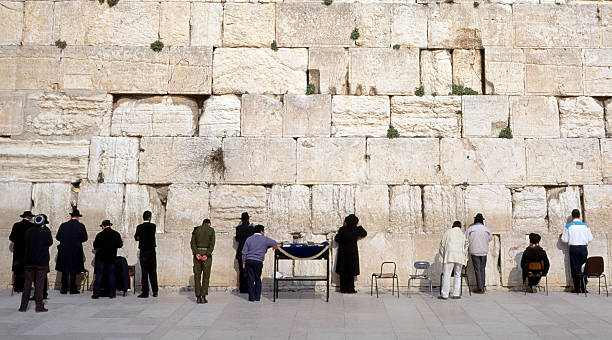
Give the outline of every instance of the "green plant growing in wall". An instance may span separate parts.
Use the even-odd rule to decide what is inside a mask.
[[[473,3],[473,7],[475,8],[479,7],[479,2],[474,1]]]
[[[55,46],[61,49],[65,49],[67,46],[67,45],[66,41],[62,40],[56,40],[55,42]]]
[[[416,88],[414,93],[415,95],[420,97],[424,96],[424,87],[422,84],[420,87]]]
[[[158,52],[162,51],[163,47],[164,49],[164,44],[160,40],[154,41],[156,42],[151,43],[150,47],[153,51]]]
[[[107,3],[109,7],[112,7],[116,5],[119,1],[120,0],[107,0]]]
[[[395,138],[400,137],[400,135],[398,131],[391,125],[390,125],[387,131],[387,137],[390,138]]]
[[[453,95],[476,95],[479,93],[478,92],[468,87],[465,87],[461,85],[453,85],[452,92]]]
[[[438,96],[437,95],[437,91],[436,93],[435,91],[430,94],[434,97]]]
[[[395,44],[394,46],[393,44],[393,49],[395,50],[399,50],[401,46],[399,44]]]
[[[352,40],[356,40],[360,37],[360,33],[358,28],[356,27],[355,27],[351,34],[351,36],[350,36]]]
[[[332,4],[333,0],[325,0],[323,1],[326,6],[328,6]]]
[[[98,173],[97,182],[100,183],[104,183],[104,175],[101,171]]]
[[[276,40],[272,40],[274,41],[271,44],[271,49],[274,51],[278,51],[278,46]]]
[[[99,0],[97,1],[101,4],[104,4],[105,0]]]
[[[512,139],[513,137],[511,129],[509,126],[506,126],[505,128],[501,130],[499,134],[499,138],[501,138]]]
[[[310,95],[315,94],[315,85],[313,84],[308,84],[307,87],[306,91],[306,95]]]

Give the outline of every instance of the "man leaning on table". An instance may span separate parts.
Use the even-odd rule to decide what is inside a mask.
[[[242,250],[242,254],[243,268],[246,269],[246,273],[249,297],[249,301],[260,301],[262,287],[261,278],[264,258],[268,248],[278,249],[278,246],[277,242],[270,238],[264,236],[264,225],[256,225],[254,228],[254,234],[247,239]]]

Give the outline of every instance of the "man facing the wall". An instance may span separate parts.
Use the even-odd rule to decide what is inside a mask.
[[[466,235],[469,245],[469,252],[473,265],[477,283],[477,288],[473,293],[480,294],[484,294],[485,290],[485,271],[488,251],[489,249],[489,243],[492,239],[492,233],[484,224],[484,216],[479,212],[474,218],[474,222],[466,231]]]
[[[574,209],[571,214],[572,216],[572,221],[566,225],[561,236],[561,241],[569,244],[569,254],[571,271],[574,287],[573,293],[584,293],[586,289],[581,286],[581,280],[579,275],[582,265],[587,262],[588,252],[587,246],[593,239],[593,237],[590,229],[587,224],[580,220],[580,212],[578,209]]]
[[[152,215],[151,211],[145,211],[143,214],[143,223],[137,226],[135,234],[135,240],[138,241],[140,254],[139,258],[141,267],[141,281],[142,291],[140,295],[137,296],[140,298],[147,298],[149,295],[149,279],[150,281],[153,298],[158,296],[158,287],[156,267],[156,225],[151,222]]]

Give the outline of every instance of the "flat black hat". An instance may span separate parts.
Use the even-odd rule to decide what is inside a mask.
[[[482,214],[483,213],[477,213],[475,217],[474,216],[474,221],[479,221],[481,222],[485,220],[485,219]]]
[[[101,226],[110,226],[114,225],[109,221],[111,220],[103,220],[101,224]]]
[[[250,217],[249,216],[248,212],[243,212],[241,215],[241,220],[246,221],[247,219],[248,221]]]
[[[35,215],[30,211],[24,211],[23,214],[20,215],[21,218],[30,217],[34,217]]]
[[[75,217],[82,217],[81,213],[80,212],[77,208],[74,208],[72,212],[70,212],[70,216]]]

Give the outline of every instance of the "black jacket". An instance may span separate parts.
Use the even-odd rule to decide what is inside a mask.
[[[88,240],[87,232],[84,225],[75,219],[70,220],[61,224],[56,235],[56,239],[61,243],[58,246],[58,252],[56,265],[55,269],[60,272],[67,273],[79,273],[83,271],[85,258],[84,255],[82,243]]]
[[[241,224],[236,227],[236,231],[235,240],[237,241],[238,245],[236,254],[236,258],[240,260],[241,260],[242,256],[242,250],[246,241],[246,239],[254,234],[254,229],[252,224]]]
[[[43,227],[35,226],[27,229],[25,236],[25,266],[40,266],[48,268],[50,256],[49,255],[49,247],[52,245],[53,241],[51,233],[48,227],[44,226]]]
[[[334,239],[339,244],[336,263],[336,273],[343,275],[351,275],[356,276],[360,274],[358,249],[357,242],[360,238],[367,236],[366,230],[362,227],[350,227],[343,226],[339,230]]]
[[[544,261],[543,275],[545,275],[549,272],[550,264],[546,253],[540,246],[532,247],[528,246],[523,253],[521,261],[521,266],[523,273],[527,273],[527,264],[531,262],[537,262]]]
[[[137,226],[136,231],[134,236],[135,240],[139,242],[139,249],[143,251],[155,250],[156,246],[156,240],[155,236],[156,232],[156,225],[149,222],[145,222]]]
[[[25,219],[14,224],[9,237],[9,240],[13,242],[13,263],[12,267],[13,271],[18,271],[23,272],[24,268],[25,246],[25,235],[27,230],[31,227],[36,225],[32,223]]]
[[[122,247],[123,243],[120,234],[116,231],[108,227],[103,230],[97,234],[92,247],[96,250],[96,260],[100,260],[106,263],[111,264],[115,262],[117,255],[117,249]]]

